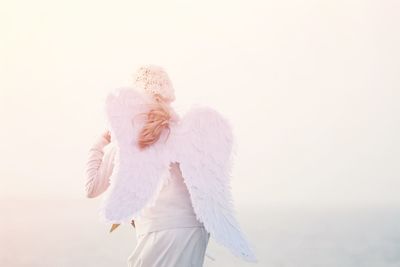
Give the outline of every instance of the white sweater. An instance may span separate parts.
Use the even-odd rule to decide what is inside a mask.
[[[116,148],[114,145],[106,146],[110,143],[106,138],[101,135],[97,139],[94,143],[89,150],[88,154],[88,158],[86,166],[86,196],[89,198],[93,198],[98,196],[102,193],[108,188],[109,184],[109,179],[113,171]]]

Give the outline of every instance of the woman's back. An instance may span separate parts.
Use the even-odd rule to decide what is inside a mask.
[[[178,227],[188,227],[203,226],[203,224],[196,219],[196,215],[193,208],[189,193],[183,178],[179,167],[179,163],[173,162],[170,166],[170,174],[158,195],[154,205],[150,207],[145,207],[139,217],[135,219],[135,224],[138,235],[148,232],[161,230]]]
[[[197,220],[191,203],[190,196],[179,167],[179,163],[171,163],[169,171],[170,175],[164,184],[156,199],[154,206],[150,207],[145,207],[139,217],[135,219],[137,242],[135,249],[128,258],[128,267],[151,266],[166,266],[170,267],[181,266],[203,266],[205,253],[210,235],[205,229],[203,224]]]

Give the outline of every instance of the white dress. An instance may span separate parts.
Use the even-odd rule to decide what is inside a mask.
[[[144,208],[143,212],[140,217],[134,221],[136,230],[137,240],[137,244],[134,250],[128,258],[127,262],[129,267],[187,267],[194,266],[199,267],[203,266],[206,250],[210,235],[205,229],[203,224],[197,220],[191,202],[190,197],[179,167],[179,163],[171,163],[170,175],[159,194],[154,206]]]

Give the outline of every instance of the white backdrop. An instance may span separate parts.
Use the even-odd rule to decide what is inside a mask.
[[[203,1],[199,2],[175,1],[120,1],[114,2],[67,1],[59,3],[52,1],[15,1],[1,4],[1,98],[2,144],[1,193],[7,195],[62,195],[68,197],[82,195],[82,169],[88,147],[103,127],[102,102],[107,91],[117,86],[129,84],[133,72],[139,64],[153,63],[165,66],[174,83],[177,95],[176,108],[183,111],[194,102],[210,104],[228,116],[235,126],[239,145],[239,153],[235,166],[235,194],[238,201],[254,201],[267,203],[292,201],[296,202],[341,204],[345,202],[368,203],[399,203],[400,171],[400,107],[400,62],[399,5],[396,1],[261,1],[239,2]]]
[[[107,92],[115,87],[129,84],[133,72],[139,64],[159,64],[169,72],[178,97],[174,105],[182,113],[193,103],[209,104],[219,110],[232,121],[238,142],[238,153],[234,166],[233,191],[239,214],[244,214],[245,206],[256,212],[258,208],[281,206],[295,207],[390,207],[400,205],[400,104],[400,5],[398,1],[341,1],[285,0],[281,1],[50,1],[16,1],[0,2],[0,96],[1,144],[0,193],[5,204],[20,199],[32,200],[45,198],[53,200],[84,199],[84,166],[89,147],[104,128],[103,102]]]

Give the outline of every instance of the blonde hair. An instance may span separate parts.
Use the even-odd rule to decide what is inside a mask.
[[[152,98],[156,101],[150,105],[150,110],[147,112],[146,121],[143,127],[139,133],[138,140],[139,149],[143,149],[149,146],[158,141],[164,129],[168,129],[168,137],[170,132],[169,123],[171,116],[170,107],[159,94],[155,94]]]

